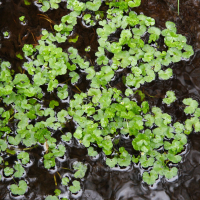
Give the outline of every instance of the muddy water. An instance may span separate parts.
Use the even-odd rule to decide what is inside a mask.
[[[200,200],[200,133],[192,133],[189,137],[189,141],[185,150],[182,162],[178,165],[179,171],[178,177],[169,182],[164,179],[159,179],[153,188],[142,182],[139,166],[134,165],[124,169],[120,169],[110,170],[104,163],[104,158],[102,154],[95,160],[88,157],[86,149],[80,146],[74,141],[66,145],[67,149],[65,157],[58,160],[57,165],[57,170],[61,176],[72,174],[72,171],[62,168],[72,168],[73,161],[80,161],[88,164],[88,170],[85,177],[82,182],[82,191],[76,195],[71,196],[70,199],[97,200]],[[188,43],[193,46],[195,53],[193,57],[188,61],[182,61],[171,66],[174,72],[173,78],[167,81],[155,81],[149,84],[142,85],[141,89],[145,94],[145,99],[149,101],[151,106],[155,105],[159,107],[164,111],[172,115],[174,120],[185,120],[186,116],[182,113],[183,109],[180,106],[182,99],[188,97],[192,97],[200,102],[200,1],[196,0],[180,0],[180,16],[177,15],[177,1],[173,0],[142,0],[141,6],[134,10],[138,13],[143,13],[148,16],[153,17],[156,21],[156,26],[163,29],[166,21],[172,21],[176,23],[178,32],[187,37]],[[42,27],[52,32],[52,27],[54,23],[59,23],[60,18],[67,13],[66,6],[64,2],[60,5],[59,10],[48,11],[45,17],[33,3],[29,6],[25,6],[22,0],[1,0],[0,9],[0,58],[11,62],[13,68],[16,72],[20,72],[20,68],[25,60],[16,59],[16,53],[22,53],[21,48],[27,43],[36,45],[37,41],[40,37]],[[23,178],[28,182],[29,188],[27,193],[20,199],[35,200],[43,199],[47,195],[53,195],[55,188],[54,175],[58,184],[58,189],[65,193],[66,187],[59,186],[61,181],[59,175],[53,170],[49,171],[44,168],[41,159],[44,152],[42,146],[29,151],[30,155],[31,163],[26,166],[26,173]],[[80,19],[74,33],[80,35],[78,42],[72,45],[78,49],[80,55],[94,63],[95,57],[95,52],[98,48],[97,37],[95,30],[97,26],[93,28],[87,28],[83,26]],[[9,185],[14,183],[13,180],[3,177],[3,181],[0,182],[0,199],[4,200],[17,199],[10,194],[8,189]],[[162,99],[168,90],[174,90],[179,101],[169,107],[162,104]],[[111,84],[121,90],[126,90],[121,78],[128,72],[124,71],[117,74],[115,80]],[[81,80],[77,86],[84,92],[89,86],[89,82],[85,80],[85,74],[81,74]],[[132,151],[131,142],[121,137],[120,144],[124,145],[128,151]],[[26,25],[21,25],[18,19],[23,14],[26,18]],[[64,130],[74,132],[74,125],[72,121]],[[17,156],[11,156],[6,158],[12,165]],[[7,30],[10,32],[10,36],[7,40],[3,36],[3,32]],[[75,87],[71,86],[69,88],[71,96],[77,92]],[[87,54],[84,50],[89,44],[93,50]],[[66,50],[71,44],[67,43],[60,46]],[[58,138],[61,133],[58,131],[53,134]],[[108,8],[104,4],[100,9],[104,10]],[[60,77],[59,80],[61,81],[67,77]],[[46,16],[54,22],[50,23]]]

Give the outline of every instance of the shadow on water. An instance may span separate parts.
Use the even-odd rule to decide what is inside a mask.
[[[179,176],[174,180],[169,182],[164,179],[160,179],[154,188],[148,186],[142,182],[140,171],[137,165],[129,167],[125,169],[118,169],[110,170],[104,163],[104,158],[101,154],[97,160],[90,159],[87,155],[87,150],[79,145],[74,141],[67,145],[67,151],[65,157],[60,159],[57,163],[57,170],[61,176],[71,174],[71,171],[63,168],[72,168],[73,161],[80,161],[84,163],[88,163],[88,170],[82,186],[83,191],[82,195],[77,199],[90,200],[190,200],[196,200],[200,199],[200,133],[194,133],[189,136],[189,140],[183,160],[179,165]],[[172,66],[174,73],[173,78],[167,81],[162,81],[156,80],[149,84],[142,85],[141,89],[145,94],[145,99],[149,102],[151,106],[158,106],[164,111],[173,116],[173,120],[183,121],[187,117],[182,113],[183,109],[179,106],[184,97],[192,97],[200,102],[200,15],[200,1],[194,0],[188,0],[180,1],[180,16],[177,15],[177,1],[171,0],[143,0],[141,6],[134,10],[138,13],[142,13],[155,19],[157,27],[164,29],[166,21],[172,21],[176,23],[178,32],[187,37],[188,43],[194,47],[195,55],[188,61],[182,61]],[[21,49],[25,43],[37,45],[37,41],[41,36],[41,29],[46,29],[51,32],[53,23],[58,23],[62,16],[67,14],[66,3],[62,2],[59,9],[46,12],[45,14],[54,22],[50,23],[33,3],[29,6],[24,5],[24,0],[2,0],[0,6],[0,58],[11,62],[13,68],[17,73],[25,60],[20,60],[15,54],[22,53]],[[44,199],[44,196],[49,194],[53,195],[55,188],[54,175],[59,185],[61,181],[59,176],[53,169],[49,171],[43,167],[41,158],[44,152],[42,146],[29,151],[31,162],[30,166],[26,166],[26,173],[24,177],[29,184],[29,190],[21,199],[35,200]],[[93,64],[95,60],[95,53],[98,47],[96,30],[97,26],[93,28],[85,28],[79,19],[73,34],[79,34],[79,39],[76,44],[68,43],[60,45],[64,50],[73,45],[77,49],[80,55],[88,60]],[[15,182],[11,179],[3,177],[3,179],[0,183],[0,200],[17,199],[10,195],[8,189],[9,185]],[[161,103],[162,99],[168,90],[173,90],[179,100],[169,107]],[[122,80],[123,73],[128,73],[125,71],[116,75],[116,78],[112,85],[123,91],[125,90]],[[90,83],[86,79],[86,74],[81,74],[81,79],[77,86],[84,92],[87,91]],[[26,17],[26,24],[22,25],[19,21],[19,17],[23,15]],[[66,132],[74,130],[74,124],[70,123],[66,128]],[[91,53],[85,53],[84,48],[91,45],[92,49]],[[3,32],[8,31],[10,35],[9,39],[4,39]],[[7,159],[11,165],[16,156],[12,156]],[[72,94],[77,92],[75,86],[70,86]],[[126,143],[127,150],[131,150],[131,145]],[[62,192],[66,190],[63,186],[59,186]],[[60,77],[61,81],[67,77]],[[61,133],[57,132],[55,134],[59,135]],[[72,199],[76,199],[75,195]],[[104,5],[103,9],[107,8]]]

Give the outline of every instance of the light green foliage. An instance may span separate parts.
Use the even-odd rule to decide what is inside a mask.
[[[57,90],[58,90],[57,95],[61,100],[62,98],[62,100],[67,98],[68,96],[68,90],[67,92],[68,87],[69,86],[65,85],[62,87],[58,87]]]
[[[10,187],[11,192],[15,195],[22,195],[26,192],[27,186],[26,182],[22,180],[20,180],[18,186],[16,184],[12,184]]]
[[[97,156],[98,154],[98,152],[94,150],[94,148],[93,147],[89,147],[88,150],[88,155],[91,156]]]
[[[81,189],[80,184],[80,182],[75,180],[75,181],[72,182],[73,186],[70,186],[69,189],[72,193],[76,193]]]
[[[62,179],[62,185],[66,185],[64,186],[68,185],[69,181],[70,180],[66,177],[65,177],[63,178]]]
[[[71,78],[72,76],[71,83],[76,83],[78,81],[79,77],[79,75],[75,72],[70,72],[69,75]]]
[[[33,54],[33,52],[37,51],[33,48],[33,45],[25,44],[23,48],[22,49],[25,54],[25,56],[29,56]]]
[[[76,170],[77,170],[75,174],[74,175],[75,178],[83,178],[84,177],[87,170],[87,166],[83,164],[80,162],[76,162],[73,164],[73,168]]]
[[[148,184],[154,184],[160,175],[169,179],[176,176],[178,171],[175,164],[179,163],[182,158],[179,154],[183,151],[187,142],[186,134],[200,131],[200,109],[197,102],[189,97],[182,101],[186,106],[184,113],[193,115],[184,122],[174,122],[172,117],[157,107],[150,108],[148,101],[144,101],[145,95],[141,90],[134,90],[145,83],[150,83],[158,77],[162,80],[167,80],[174,75],[169,64],[179,62],[182,58],[189,59],[194,53],[192,47],[186,44],[187,38],[177,33],[174,22],[166,22],[166,29],[161,30],[155,26],[155,20],[142,14],[138,14],[130,9],[137,7],[141,4],[141,0],[133,0],[105,1],[110,8],[106,11],[98,11],[103,1],[93,0],[84,2],[77,0],[67,0],[68,15],[62,16],[60,23],[54,25],[54,32],[49,32],[43,28],[41,38],[36,46],[25,44],[22,49],[25,56],[16,56],[20,59],[24,57],[29,60],[23,64],[21,73],[13,72],[9,62],[2,62],[0,70],[0,96],[6,106],[0,110],[1,119],[0,126],[0,151],[5,151],[5,153],[16,154],[10,147],[12,145],[16,146],[20,144],[31,148],[38,144],[45,147],[43,162],[46,169],[55,167],[59,157],[63,157],[66,152],[66,147],[71,139],[73,137],[87,148],[89,156],[97,156],[100,149],[106,155],[106,164],[111,168],[116,167],[126,167],[132,163],[137,163],[146,170],[143,174],[143,180]],[[72,35],[75,26],[80,18],[85,24],[90,26],[99,25],[95,34],[90,38],[93,42],[93,37],[97,34],[99,46],[95,54],[96,58],[94,62],[81,56],[76,48],[71,46],[65,52],[58,43],[67,42],[71,45],[81,39],[81,35]],[[3,171],[5,176],[22,177],[24,172],[23,166],[30,162],[29,153],[24,150],[17,155],[18,162],[12,168],[5,164]],[[80,77],[78,72],[85,74],[90,86],[84,93],[71,94],[72,85],[76,84]],[[122,70],[126,71],[130,67],[129,74],[123,77],[123,82],[126,87],[125,94],[113,87],[112,81],[117,77],[117,73]],[[83,179],[87,170],[87,165],[76,161],[73,165],[75,179]],[[40,0],[36,3],[42,3],[41,9],[44,13],[50,9],[57,9],[61,0]],[[77,193],[80,189],[80,182],[76,180],[71,183],[71,177],[64,177],[61,184],[67,186],[72,193]],[[132,145],[137,155],[131,155],[119,142],[122,134],[132,139]],[[9,187],[13,195],[21,195],[25,193],[27,188],[26,182],[21,180],[19,186],[14,184]],[[176,97],[172,91],[168,91],[167,96],[162,102],[169,104],[175,101]],[[66,132],[67,123],[73,120],[77,129],[73,132]],[[164,39],[165,51],[160,51],[157,42],[161,35]],[[55,196],[47,195],[46,200],[56,200],[62,191],[55,189]],[[16,130],[13,134],[8,126],[11,122],[16,126]],[[90,55],[91,48],[90,46],[85,48],[86,56]],[[120,37],[116,39],[110,34],[114,34],[120,30]],[[141,97],[139,103],[135,99],[135,92]],[[60,135],[55,137],[53,131],[58,131]],[[172,162],[174,167],[169,167],[168,162]],[[25,18],[23,16],[18,19],[24,22]],[[8,37],[9,33],[5,32],[3,37]],[[150,36],[144,42],[144,36]],[[66,79],[61,81],[60,76]],[[59,109],[59,101],[62,107]]]
[[[117,163],[117,159],[115,156],[113,159],[107,158],[106,160],[106,164],[111,168],[115,167],[115,166]]]
[[[21,16],[20,18],[19,16],[19,20],[24,23],[25,22],[24,19],[25,21],[25,16]]]
[[[77,36],[75,38],[71,38],[67,40],[70,42],[75,43],[78,41],[79,35],[75,35]]]
[[[129,166],[131,162],[131,155],[126,151],[124,147],[120,147],[119,149],[120,155],[117,160],[117,161],[119,165],[119,166],[124,167]]]
[[[88,1],[86,4],[86,8],[93,11],[97,11],[101,5],[101,0],[93,0],[93,2]]]
[[[68,116],[68,112],[65,110],[60,110],[62,111],[58,112],[57,117],[59,122],[63,123],[67,120],[64,118]]]
[[[143,178],[144,182],[145,182],[150,185],[154,184],[157,178],[158,178],[158,174],[154,171],[151,171],[150,174],[148,172],[144,172],[143,174]]]
[[[57,101],[53,100],[51,100],[49,106],[50,108],[54,109],[55,106],[59,106],[59,103]]]
[[[18,159],[22,159],[22,164],[27,164],[29,161],[29,154],[26,152],[20,152],[17,156]]]
[[[176,100],[175,93],[172,91],[167,91],[166,95],[167,97],[163,99],[163,102],[169,105]]]
[[[94,20],[91,19],[91,14],[86,14],[83,16],[83,20],[84,20],[86,24],[90,24],[90,26],[93,26],[97,24],[95,23]]]
[[[59,196],[61,194],[61,190],[57,189],[54,191],[54,192],[56,196]]]
[[[158,73],[160,78],[164,80],[167,80],[173,75],[172,70],[173,69],[168,68],[168,69],[164,71],[162,70],[161,69]]]
[[[12,168],[8,167],[6,167],[5,169],[4,167],[4,172],[5,176],[9,176],[13,174],[14,170]]]
[[[67,132],[66,135],[62,135],[61,138],[62,136],[62,140],[67,142],[71,140],[72,136],[73,135],[69,132]]]
[[[184,111],[187,115],[188,114],[193,114],[197,108],[198,106],[198,102],[197,101],[192,99],[193,98],[187,98],[183,100],[183,103],[186,105],[188,106],[184,109]]]
[[[41,2],[43,5],[41,8],[42,11],[45,12],[49,10],[50,8],[57,9],[58,9],[59,5],[58,4],[62,1],[60,0],[52,0],[48,1],[46,0],[42,0]]]
[[[89,46],[85,48],[85,51],[88,52],[91,50],[91,47]]]
[[[174,163],[180,162],[181,158],[178,154],[184,149],[184,145],[187,143],[187,139],[183,133],[184,129],[181,124],[175,123],[173,129],[170,125],[172,120],[171,116],[166,113],[162,113],[161,109],[154,107],[150,110],[149,107],[148,102],[143,101],[140,108],[137,103],[126,98],[120,98],[120,91],[114,89],[104,90],[89,88],[88,95],[92,97],[91,102],[84,105],[84,99],[87,95],[82,93],[76,96],[75,100],[71,100],[71,109],[69,113],[79,125],[73,135],[85,146],[88,147],[88,151],[89,155],[97,155],[94,152],[94,148],[90,146],[92,142],[95,143],[100,147],[106,155],[111,155],[112,152],[118,153],[110,158],[106,158],[106,164],[112,168],[118,164],[119,166],[124,167],[130,165],[131,161],[136,163],[139,161],[144,168],[151,166],[154,167],[154,163],[158,162],[160,167],[164,169],[155,173],[153,170],[147,177],[147,174],[143,176],[143,180],[150,184],[153,184],[159,175],[164,176],[166,171],[166,177],[169,178],[168,173],[174,176],[177,175],[172,173],[164,162],[168,159]],[[125,134],[134,135],[135,137],[132,142],[133,148],[141,153],[142,156],[133,157],[122,147],[119,148],[119,152],[113,149],[113,142],[111,139],[116,132],[119,127],[121,134]],[[164,154],[157,152],[157,149],[161,147],[162,145],[168,153],[168,157]],[[97,107],[98,103],[100,108],[97,112],[93,111],[91,107],[94,103]],[[186,129],[191,129],[190,124],[193,126],[195,121],[189,122],[186,125]],[[90,121],[83,115],[84,113],[90,116]],[[172,142],[165,141],[165,137],[172,139]],[[150,127],[154,126],[153,130],[146,129],[145,126]],[[111,100],[112,96],[116,99],[114,104]],[[75,101],[81,106],[76,107]],[[174,135],[174,130],[176,131],[177,135]],[[153,114],[149,114],[152,110]],[[101,129],[97,128],[101,125]],[[93,121],[91,117],[95,120]],[[144,119],[146,120],[144,124]]]
[[[130,89],[126,89],[125,94],[127,96],[133,95],[133,90]]]
[[[18,178],[22,177],[23,173],[24,173],[24,169],[21,165],[21,163],[20,165],[19,163],[15,165],[14,168],[16,171],[14,174],[14,177]]]
[[[30,3],[29,0],[24,0],[24,4],[28,6],[29,5],[31,5],[31,1]]]
[[[4,37],[8,37],[9,36],[9,32],[7,31],[6,31],[3,33]]]
[[[44,199],[47,200],[57,200],[59,199],[55,196],[49,195]]]
[[[0,152],[3,151],[5,151],[7,147],[7,145],[5,141],[1,139],[0,140]]]

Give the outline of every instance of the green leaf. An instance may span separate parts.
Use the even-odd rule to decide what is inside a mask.
[[[58,84],[58,80],[56,79],[52,80],[51,79],[48,85],[47,91],[50,92],[54,90],[54,88],[56,88]]]
[[[62,100],[67,98],[68,96],[68,90],[67,92],[68,87],[69,86],[65,85],[62,87],[58,87],[57,90],[58,90],[57,95],[61,100],[62,98]]]
[[[75,35],[77,36],[75,38],[71,38],[67,40],[70,42],[75,43],[78,41],[79,35]]]
[[[192,46],[185,44],[183,48],[184,48],[185,52],[182,53],[182,57],[188,59],[194,54],[194,52]]]
[[[150,148],[150,141],[149,137],[144,134],[138,134],[132,142],[133,148],[136,150],[142,151],[144,152],[148,152]]]
[[[155,24],[155,20],[154,19],[150,17],[146,17],[145,24],[147,26],[153,26]]]
[[[116,157],[112,158],[114,159],[106,158],[106,164],[111,168],[115,167],[115,166],[117,163],[117,158]]]
[[[11,144],[16,146],[17,145],[21,142],[21,137],[18,133],[16,136],[16,137],[9,136],[8,138],[8,142]]]
[[[83,178],[84,177],[87,170],[87,166],[83,164],[80,162],[76,162],[73,164],[73,168],[76,170],[77,170],[74,175],[75,178]]]
[[[82,138],[82,128],[79,126],[78,126],[74,134],[73,134],[75,138],[80,139]]]
[[[157,171],[156,173],[154,170],[151,170],[150,175],[148,172],[144,172],[143,175],[143,181],[150,185],[153,185],[158,177]]]
[[[158,40],[161,33],[160,29],[155,27],[150,27],[148,30],[148,31],[150,34],[148,43],[151,43],[152,41],[156,42],[154,41]]]
[[[62,185],[63,185],[67,186],[69,182],[69,178],[65,177],[63,178],[62,179]]]
[[[80,182],[75,180],[75,181],[72,182],[73,186],[70,186],[69,189],[72,193],[76,193],[81,189],[80,184]]]
[[[100,89],[90,88],[88,91],[88,96],[93,96],[92,101],[94,103],[98,103],[100,98],[101,98],[101,90]]]
[[[71,140],[72,136],[73,135],[69,132],[67,132],[66,135],[63,135],[61,136],[62,140],[67,142]]]
[[[22,177],[23,174],[25,170],[24,169],[21,165],[22,164],[16,164],[14,167],[14,169],[17,171],[14,173],[14,177],[18,178]]]
[[[13,174],[14,171],[13,168],[7,167],[5,169],[4,167],[4,172],[5,176],[9,176]]]
[[[172,167],[174,168],[168,169],[165,171],[165,177],[168,179],[170,179],[176,176],[177,176],[178,170],[176,167]]]
[[[139,161],[139,157],[136,158],[133,154],[132,159],[133,164],[134,163],[138,163]]]
[[[54,192],[56,196],[59,196],[61,194],[61,190],[57,189],[56,188]]]
[[[88,155],[94,157],[92,156],[97,156],[98,154],[98,152],[94,150],[94,148],[93,147],[89,147],[88,150]]]
[[[184,112],[187,114],[193,114],[197,108],[198,106],[198,102],[197,101],[192,99],[193,98],[185,98],[183,101],[184,104],[188,106],[184,109]]]
[[[66,122],[65,116],[66,118],[68,116],[68,112],[65,110],[60,110],[62,111],[58,112],[57,117],[59,122],[63,123]]]
[[[143,113],[146,114],[149,110],[149,105],[147,101],[143,101],[142,104],[141,103]]]
[[[141,0],[136,0],[132,1],[128,1],[128,6],[131,7],[131,8],[140,6],[141,2]]]
[[[170,161],[174,163],[179,163],[181,161],[182,157],[180,155],[176,155],[172,154],[169,153],[167,156]]]
[[[17,195],[21,195],[25,194],[27,187],[27,185],[25,181],[21,180],[19,182],[19,186],[15,185],[17,184],[12,184],[10,187],[10,189],[12,193],[12,194]]]
[[[86,2],[86,5],[87,9],[94,11],[97,11],[101,5],[101,0],[94,0],[92,4],[92,2]]]
[[[55,196],[49,195],[44,199],[47,200],[60,200]]]
[[[77,73],[73,71],[74,72],[70,72],[69,75],[71,78],[72,76],[71,83],[76,83],[80,77],[79,76]]]
[[[167,21],[165,24],[167,28],[168,29],[174,31],[172,32],[176,32],[176,27],[175,23],[171,22],[172,21]]]
[[[151,127],[153,125],[154,121],[154,117],[152,115],[148,114],[147,113],[144,117],[145,120],[147,120],[145,123],[146,126]]]
[[[128,96],[133,95],[133,90],[128,88],[127,90],[126,88],[125,95]]]
[[[40,72],[34,75],[34,82],[35,84],[40,86],[41,85],[45,84],[46,82],[46,78],[44,77],[43,76],[41,72]]]
[[[94,67],[90,67],[86,69],[85,68],[85,72],[89,74],[86,76],[86,78],[90,80],[95,76],[95,72]]]
[[[124,167],[129,166],[131,162],[131,155],[126,151],[124,147],[120,147],[119,150],[121,154],[120,155],[120,156],[117,161],[118,161],[119,166]]]
[[[42,11],[45,12],[50,8],[50,3],[48,1],[44,1],[42,2],[43,6],[41,8]]]
[[[140,159],[141,166],[145,168],[150,167],[148,166],[153,166],[154,162],[155,162],[154,158],[151,157],[147,159],[146,155],[142,155]]]
[[[29,5],[31,5],[31,1],[30,3],[29,0],[24,0],[24,4],[28,6]]]
[[[176,100],[176,97],[174,92],[172,91],[167,91],[166,95],[167,97],[163,99],[163,102],[169,105]]]
[[[63,27],[63,24],[58,24],[60,25],[54,25],[54,29],[58,32],[62,31]]]
[[[49,106],[50,108],[54,109],[55,106],[59,106],[59,105],[58,101],[52,100],[51,99]]]
[[[165,71],[161,70],[158,72],[159,78],[163,79],[164,80],[168,80],[171,76],[172,78],[173,72],[171,68],[166,69]]]
[[[0,152],[3,151],[5,151],[7,147],[7,145],[5,141],[1,139],[0,140]]]
[[[26,152],[20,152],[17,156],[18,159],[22,159],[22,164],[27,164],[28,163],[30,159],[29,158],[29,154]]]

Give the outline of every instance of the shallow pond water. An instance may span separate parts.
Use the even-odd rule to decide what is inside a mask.
[[[179,172],[178,176],[172,180],[159,179],[153,187],[150,187],[142,181],[140,169],[138,165],[132,165],[129,167],[122,169],[117,168],[111,169],[105,165],[104,156],[100,153],[98,158],[92,160],[87,154],[87,150],[81,146],[74,140],[67,144],[67,151],[65,156],[58,161],[57,166],[57,171],[63,176],[73,172],[62,168],[72,168],[73,161],[80,161],[88,164],[88,169],[81,186],[82,190],[78,194],[70,196],[70,199],[97,200],[200,200],[200,133],[192,133],[189,138],[182,161],[178,166]],[[172,65],[174,74],[173,78],[166,81],[161,81],[157,80],[140,87],[151,106],[158,106],[165,112],[173,116],[175,120],[184,121],[186,117],[179,106],[179,102],[185,98],[191,97],[200,103],[200,1],[196,0],[184,0],[180,1],[180,15],[177,15],[177,1],[171,0],[142,0],[141,6],[133,10],[138,13],[142,13],[155,19],[157,28],[165,29],[165,21],[173,21],[177,26],[178,33],[187,37],[187,43],[193,46],[195,54],[191,57],[189,61],[182,61]],[[51,31],[53,24],[59,23],[62,16],[67,14],[66,3],[62,2],[58,10],[52,10],[45,13],[40,12],[34,2],[29,6],[24,5],[24,0],[0,0],[0,58],[10,62],[14,70],[18,73],[24,61],[17,58],[15,54],[22,53],[22,48],[24,44],[37,44],[37,40],[41,37],[41,29],[46,29]],[[55,189],[54,174],[60,190],[65,191],[65,188],[59,185],[61,181],[58,174],[53,170],[48,170],[43,167],[41,157],[44,153],[40,146],[29,151],[31,163],[26,166],[26,173],[24,177],[29,184],[29,188],[23,197],[18,198],[11,195],[7,187],[14,181],[4,177],[0,184],[0,199],[4,200],[17,199],[38,200],[43,199],[47,195],[53,195]],[[79,54],[92,62],[95,62],[95,53],[98,47],[97,36],[96,32],[97,26],[90,28],[85,27],[79,19],[74,32],[79,35],[79,41],[72,45],[78,49]],[[169,107],[161,103],[162,99],[168,90],[174,90],[179,101]],[[129,72],[124,70],[117,73],[115,79],[111,84],[124,92],[125,88],[121,78]],[[81,79],[77,85],[84,93],[89,87],[89,81],[86,80],[86,74],[79,72]],[[131,141],[121,138],[120,142],[128,151],[132,151]],[[72,121],[66,126],[66,131],[74,132],[74,125]],[[26,25],[19,24],[18,18],[22,15],[26,16]],[[70,84],[69,89],[71,97],[78,89]],[[11,163],[16,159],[16,155],[5,158]],[[10,38],[4,38],[3,32],[8,30],[10,34]],[[63,49],[67,49],[72,44],[67,43],[60,45]],[[91,50],[88,54],[83,50],[90,45]],[[45,94],[45,99],[51,99],[53,94]],[[66,80],[67,77],[60,76],[59,81]],[[106,10],[107,6],[103,4],[100,9]],[[61,107],[65,107],[66,103],[60,102]],[[60,132],[55,130],[55,135],[59,136]],[[0,106],[4,105],[0,101]]]

